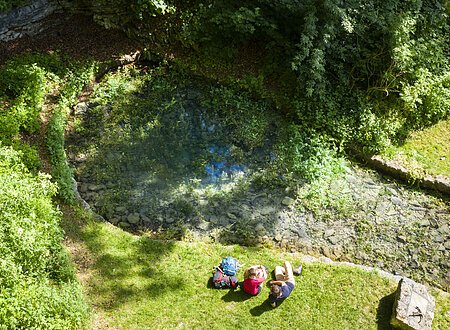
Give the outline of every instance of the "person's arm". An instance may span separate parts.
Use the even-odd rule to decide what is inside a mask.
[[[262,283],[267,279],[263,277],[259,277],[261,278],[256,278],[256,279],[258,283],[258,284]]]
[[[267,278],[267,274],[265,269],[264,266],[260,265],[258,267],[258,273],[257,277],[260,278],[265,278],[265,279]]]
[[[271,285],[278,285],[280,286],[287,285],[283,282],[285,281],[278,281],[272,280],[268,283]]]

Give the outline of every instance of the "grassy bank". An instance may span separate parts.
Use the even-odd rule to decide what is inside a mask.
[[[442,175],[450,177],[450,146],[448,142],[450,138],[450,119],[446,119],[432,126],[420,131],[413,132],[405,141],[403,145],[389,148],[385,153],[386,156],[397,161],[419,175]]]
[[[300,262],[299,256],[263,249],[221,245],[204,242],[178,242],[153,239],[147,235],[135,236],[109,224],[96,222],[82,212],[66,210],[64,224],[67,235],[67,244],[71,250],[87,295],[94,309],[94,325],[127,329],[142,329],[151,326],[156,329],[219,329],[226,328],[247,329],[257,327],[267,328],[278,327],[302,329],[384,329],[388,327],[396,284],[373,273],[343,266],[338,267],[324,264],[305,264],[302,276],[297,277],[297,286],[291,297],[276,309],[272,309],[266,301],[269,291],[266,286],[258,297],[250,297],[239,290],[233,291],[212,289],[208,284],[212,267],[218,263],[224,255],[232,255],[248,266],[255,263],[261,263],[272,269],[286,259],[296,265]],[[436,329],[447,329],[450,325],[450,320],[446,313],[450,306],[450,297],[437,297],[437,310],[434,323]],[[238,273],[239,279],[243,278],[243,268]]]
[[[65,189],[56,175],[52,177],[41,172],[47,160],[43,158],[43,139],[49,99],[66,96],[71,91],[74,99],[86,82],[71,77],[79,77],[81,70],[68,68],[68,62],[57,55],[28,54],[10,60],[0,68],[2,79],[0,83],[0,254],[0,329],[77,329],[85,323],[89,313],[89,308],[86,304],[67,253],[62,244],[64,234],[60,227],[61,214],[54,201],[58,192],[62,193]],[[60,153],[64,154],[63,143],[64,125],[61,130],[49,140],[54,147],[60,141]],[[51,161],[54,169],[66,164]],[[61,90],[61,95],[57,95],[57,90]],[[53,161],[54,152],[50,156]]]
[[[49,181],[49,176],[42,174],[35,175],[29,172],[21,161],[23,155],[9,147],[5,147],[0,144],[0,329],[78,329],[87,319],[89,307],[86,305],[66,250],[62,246],[63,233],[60,227],[61,214],[52,201],[58,187]]]

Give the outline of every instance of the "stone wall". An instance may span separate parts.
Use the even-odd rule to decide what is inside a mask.
[[[33,0],[29,5],[17,8],[5,13],[0,13],[0,42],[7,42],[21,37],[27,35],[32,36],[42,31],[42,21],[51,14],[56,11],[58,11],[72,7],[71,1],[63,0]]]
[[[26,35],[31,36],[35,35],[42,31],[43,27],[43,20],[54,12],[59,12],[80,13],[93,15],[95,21],[106,28],[121,28],[123,23],[123,16],[125,15],[124,8],[118,8],[106,5],[102,2],[75,0],[34,0],[28,5],[14,9],[5,13],[0,13],[0,42],[6,42],[14,40]]]
[[[427,175],[421,178],[415,177],[413,173],[409,170],[403,166],[398,164],[394,161],[384,159],[379,156],[373,156],[370,158],[366,159],[367,164],[374,168],[391,176],[395,178],[403,180],[409,182],[414,182],[418,183],[422,187],[428,189],[432,189],[440,192],[447,195],[450,195],[450,178],[440,175],[430,176],[432,175]]]

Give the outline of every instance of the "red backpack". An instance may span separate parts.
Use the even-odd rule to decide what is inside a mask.
[[[238,287],[238,282],[237,278],[233,275],[226,275],[223,271],[219,266],[215,266],[213,270],[213,281],[215,288],[219,289],[224,288],[230,288],[234,289]]]

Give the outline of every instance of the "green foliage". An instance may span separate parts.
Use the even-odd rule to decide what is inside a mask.
[[[32,1],[28,0],[0,0],[0,13],[9,11],[10,10],[14,8],[26,5]]]
[[[42,68],[35,64],[22,65],[11,61],[0,70],[2,78],[0,85],[0,95],[3,99],[3,104],[0,102],[0,108],[2,111],[0,118],[0,138],[4,141],[9,141],[23,129],[28,132],[33,132],[37,130],[38,126],[38,116],[42,107],[46,90],[46,82],[45,72]]]
[[[338,157],[336,151],[331,148],[330,144],[326,141],[324,137],[318,135],[313,131],[307,128],[294,125],[290,125],[286,130],[284,139],[279,143],[277,152],[279,168],[285,168],[288,172],[300,177],[308,182],[312,182],[320,180],[329,180],[335,177],[343,171],[343,160]]]
[[[14,141],[12,146],[15,150],[19,151],[21,158],[22,163],[26,166],[27,169],[34,173],[41,169],[41,165],[42,165],[37,148],[26,143],[19,141]]]
[[[277,157],[274,161],[274,165],[278,171],[282,174],[287,185],[295,189],[297,198],[300,202],[299,207],[304,207],[316,213],[320,213],[324,214],[328,209],[334,209],[342,213],[350,211],[348,196],[342,192],[347,183],[340,179],[345,169],[346,162],[339,156],[331,143],[324,137],[317,134],[311,129],[295,125],[291,125],[285,130],[284,134],[277,147]]]
[[[9,329],[35,328],[76,329],[85,323],[88,312],[65,250],[61,244],[63,233],[59,226],[60,213],[52,203],[52,198],[56,192],[56,186],[50,182],[49,177],[43,174],[36,176],[29,173],[21,161],[22,155],[10,147],[0,146],[0,269],[0,324]]]
[[[229,138],[231,143],[240,147],[246,152],[254,150],[259,147],[263,147],[266,139],[269,133],[269,108],[266,102],[252,99],[250,95],[244,92],[225,87],[211,88],[208,97],[202,98],[202,106],[208,109],[208,115],[215,117],[229,133]]]
[[[230,43],[233,45],[237,45],[255,34],[259,34],[261,30],[272,29],[274,28],[263,16],[260,8],[256,7],[252,8],[241,6],[237,6],[229,2],[213,1],[208,6],[201,3],[194,10],[186,12],[183,17],[184,20],[180,37],[184,44],[196,47],[205,42]]]
[[[59,190],[59,196],[67,203],[73,202],[74,193],[73,188],[73,173],[68,164],[64,148],[64,133],[67,120],[65,110],[63,107],[57,107],[48,124],[46,139],[47,139],[47,146],[52,166],[52,175],[54,179],[58,184]]]
[[[265,52],[257,55],[264,59],[264,78],[265,88],[275,85],[287,98],[283,104],[284,110],[304,121],[311,127],[321,132],[323,129],[343,147],[354,147],[371,152],[378,152],[406,134],[409,130],[429,125],[446,116],[449,112],[448,60],[449,32],[445,3],[432,1],[413,1],[407,2],[398,0],[385,2],[352,0],[344,2],[336,0],[280,1],[211,1],[206,4],[195,2],[185,13],[180,39],[203,55],[219,62],[223,60],[216,55],[215,49],[222,49],[222,54],[230,54],[230,64],[241,55],[236,50],[243,45],[265,45]],[[297,81],[287,80],[293,74],[297,77]]]
[[[94,74],[96,67],[94,63],[89,63],[85,65],[73,64],[67,71],[64,78],[65,82],[59,94],[58,103],[53,112],[48,124],[46,136],[47,146],[49,152],[50,160],[52,167],[52,175],[54,179],[58,184],[59,190],[59,196],[67,203],[73,202],[74,193],[73,188],[73,174],[72,170],[69,166],[67,160],[64,147],[65,141],[65,130],[67,122],[68,111],[75,101],[77,97],[82,90],[91,80]]]
[[[91,62],[89,61],[85,63],[72,62],[67,65],[65,70],[64,75],[63,85],[60,91],[59,98],[58,102],[60,106],[71,107],[77,100],[77,98],[83,89],[84,88],[89,85],[98,69],[96,62]]]
[[[85,324],[88,316],[88,311],[83,299],[80,286],[73,282],[64,283],[63,285],[57,286],[46,280],[37,281],[33,280],[28,281],[23,280],[11,288],[2,292],[0,299],[0,322],[3,329],[78,329]]]
[[[46,94],[59,88],[59,93],[56,98],[57,102],[53,115],[49,122],[47,134],[47,141],[52,167],[52,174],[59,186],[59,193],[63,199],[68,202],[73,199],[72,184],[72,173],[67,163],[64,148],[64,135],[67,113],[81,91],[91,80],[96,70],[96,64],[92,62],[83,64],[74,62],[57,54],[26,54],[16,57],[9,61],[1,69],[2,80],[0,82],[0,109],[2,113],[0,117],[0,139],[4,144],[13,145],[22,152],[23,160],[29,169],[37,170],[40,165],[36,149],[23,143],[17,142],[19,133],[23,132],[28,133],[34,132],[39,128],[38,118],[42,108]]]
[[[144,39],[153,39],[152,33],[149,33],[150,30],[155,28],[155,17],[162,15],[168,15],[173,13],[176,9],[169,3],[172,1],[162,0],[134,0],[132,1],[118,0],[109,1],[105,0],[96,1],[92,0],[85,0],[82,5],[87,6],[94,15],[95,20],[107,28],[119,28],[125,31],[132,36]],[[164,28],[160,31],[162,36],[158,36],[159,41],[163,39],[162,35],[165,35],[167,31]]]
[[[5,238],[1,241],[11,245],[1,246],[10,250],[8,254],[12,261],[21,261],[19,272],[37,276],[45,273],[50,258],[50,248],[58,244],[62,237],[58,225],[58,212],[54,210],[50,199],[56,192],[56,187],[49,182],[47,177],[41,176],[35,178],[28,174],[20,161],[19,155],[9,148],[2,147],[1,152],[2,206],[1,210],[3,226],[2,237]],[[14,204],[7,202],[14,200]],[[37,239],[38,235],[42,239]]]
[[[420,128],[428,126],[435,123],[444,118],[450,113],[450,73],[446,73],[445,76],[435,76],[427,70],[421,70],[417,75],[417,79],[413,85],[405,86],[401,97],[404,102],[404,108],[407,115],[407,119],[411,128]]]

